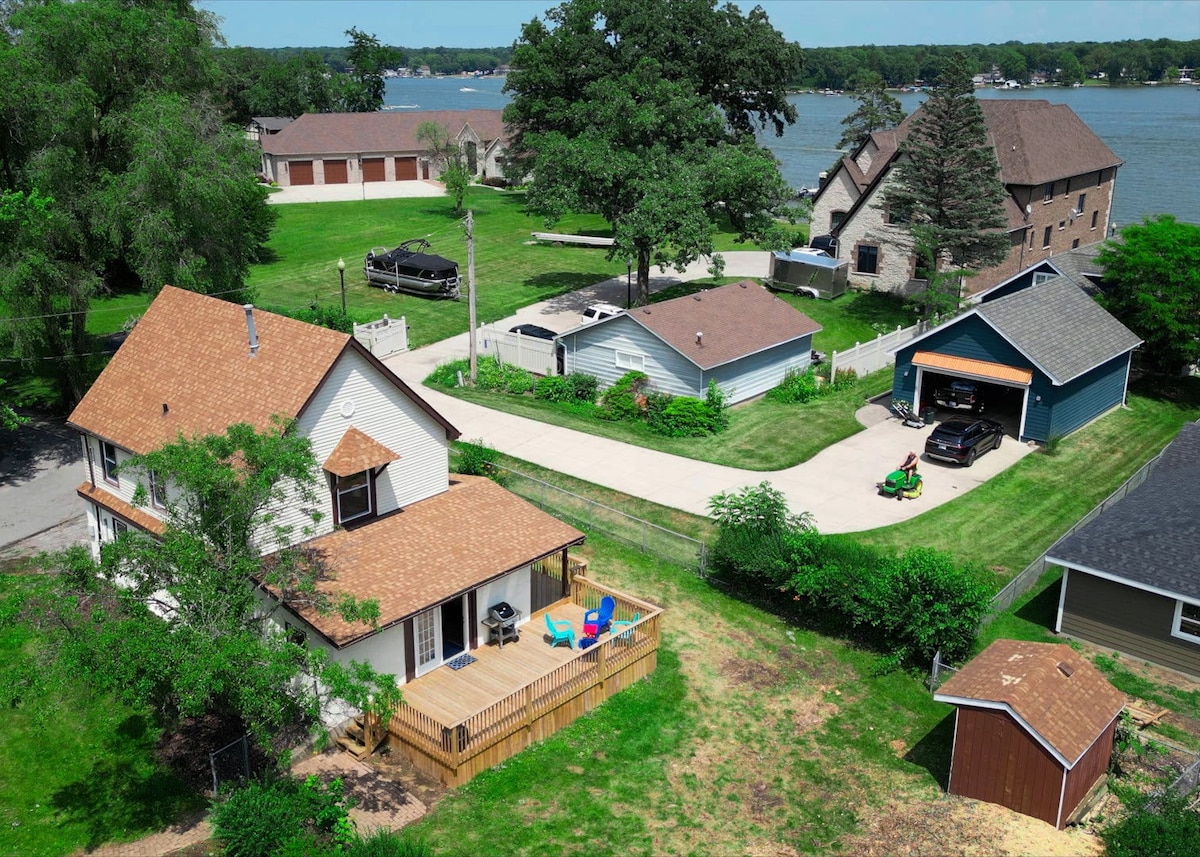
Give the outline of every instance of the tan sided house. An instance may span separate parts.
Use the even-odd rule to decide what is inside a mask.
[[[1007,99],[979,100],[1007,193],[1005,204],[1010,249],[1004,262],[967,279],[967,291],[976,293],[996,285],[1033,264],[1061,252],[1100,241],[1107,235],[1117,169],[1123,163],[1069,107],[1043,100]],[[881,193],[887,188],[904,140],[920,112],[919,108],[894,130],[876,132],[837,165],[813,201],[812,233],[835,236],[837,258],[849,260],[851,282],[861,287],[892,292],[912,292],[925,284],[915,280],[917,265],[907,225],[891,222],[881,203]]]
[[[371,113],[348,113],[304,114],[274,134],[262,136],[262,170],[266,177],[282,186],[428,180],[437,178],[437,170],[426,154],[427,145],[416,138],[421,123],[432,122],[444,128],[463,150],[470,173],[478,178],[502,177],[505,148],[504,128],[500,110],[439,111],[391,111]]]
[[[567,550],[583,542],[583,534],[485,478],[449,475],[449,444],[459,434],[441,415],[349,335],[168,286],[164,287],[69,419],[84,442],[86,479],[77,491],[86,505],[93,551],[128,528],[161,533],[174,488],[151,481],[145,507],[134,507],[135,480],[119,470],[130,454],[146,453],[179,438],[221,433],[240,421],[263,431],[276,415],[294,420],[296,431],[310,440],[319,468],[321,520],[304,545],[320,553],[334,573],[329,587],[379,601],[379,628],[275,604],[271,594],[259,591],[282,632],[305,635],[308,645],[323,647],[335,661],[366,660],[405,686],[405,702],[389,723],[392,742],[447,783],[459,783],[555,730],[655,667],[659,609],[589,582]],[[584,609],[596,607],[603,594],[616,599],[616,618],[631,622],[628,636],[601,639],[588,653],[542,643],[545,611],[580,628]],[[516,615],[507,630],[526,639],[520,646],[489,645],[495,633],[494,608],[503,603]],[[306,523],[300,508],[278,509],[282,522]],[[519,701],[522,717],[502,719]]]

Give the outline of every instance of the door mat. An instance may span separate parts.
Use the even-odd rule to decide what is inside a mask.
[[[446,662],[446,665],[455,670],[458,670],[472,663],[476,662],[477,658],[469,654],[462,654]]]

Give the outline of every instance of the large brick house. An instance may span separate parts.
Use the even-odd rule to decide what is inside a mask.
[[[416,138],[418,129],[423,122],[433,122],[445,128],[463,150],[472,175],[483,177],[503,177],[504,128],[500,110],[391,111],[372,113],[304,114],[275,134],[262,136],[262,173],[281,186],[403,181],[437,179],[437,171],[426,156],[427,145]]]
[[[1010,247],[1006,259],[995,267],[981,270],[967,280],[966,292],[975,293],[993,286],[1051,255],[1100,241],[1107,235],[1117,169],[1124,162],[1067,106],[1040,100],[979,100],[1007,193],[1005,210]],[[920,112],[919,108],[894,130],[876,132],[837,165],[813,201],[812,234],[830,234],[837,238],[836,255],[851,262],[851,284],[874,290],[908,292],[922,285],[914,281],[917,265],[907,225],[890,223],[879,196],[889,184],[902,144]]]

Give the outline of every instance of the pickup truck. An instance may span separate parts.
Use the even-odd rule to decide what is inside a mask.
[[[971,381],[959,380],[953,380],[949,386],[936,388],[934,394],[934,399],[938,405],[948,408],[959,409],[969,409],[977,413],[982,412],[984,408],[984,403],[982,395],[977,384]]]

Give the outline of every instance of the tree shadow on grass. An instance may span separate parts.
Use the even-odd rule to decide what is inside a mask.
[[[79,779],[56,790],[49,801],[66,823],[82,825],[87,831],[87,848],[90,849],[137,831],[151,832],[177,826],[182,829],[195,822],[195,814],[205,806],[204,800],[175,775],[158,766],[152,758],[153,738],[143,717],[135,715],[125,719],[94,760],[89,771]]]
[[[904,317],[911,314],[905,307],[905,303],[903,299],[890,293],[880,292],[864,292],[843,297],[851,299],[846,306],[846,312],[848,316],[872,325],[877,324],[886,325],[890,330],[895,326],[898,317]]]
[[[943,718],[905,753],[904,760],[927,770],[944,792],[948,789],[950,767],[955,724],[955,713],[951,712]]]

